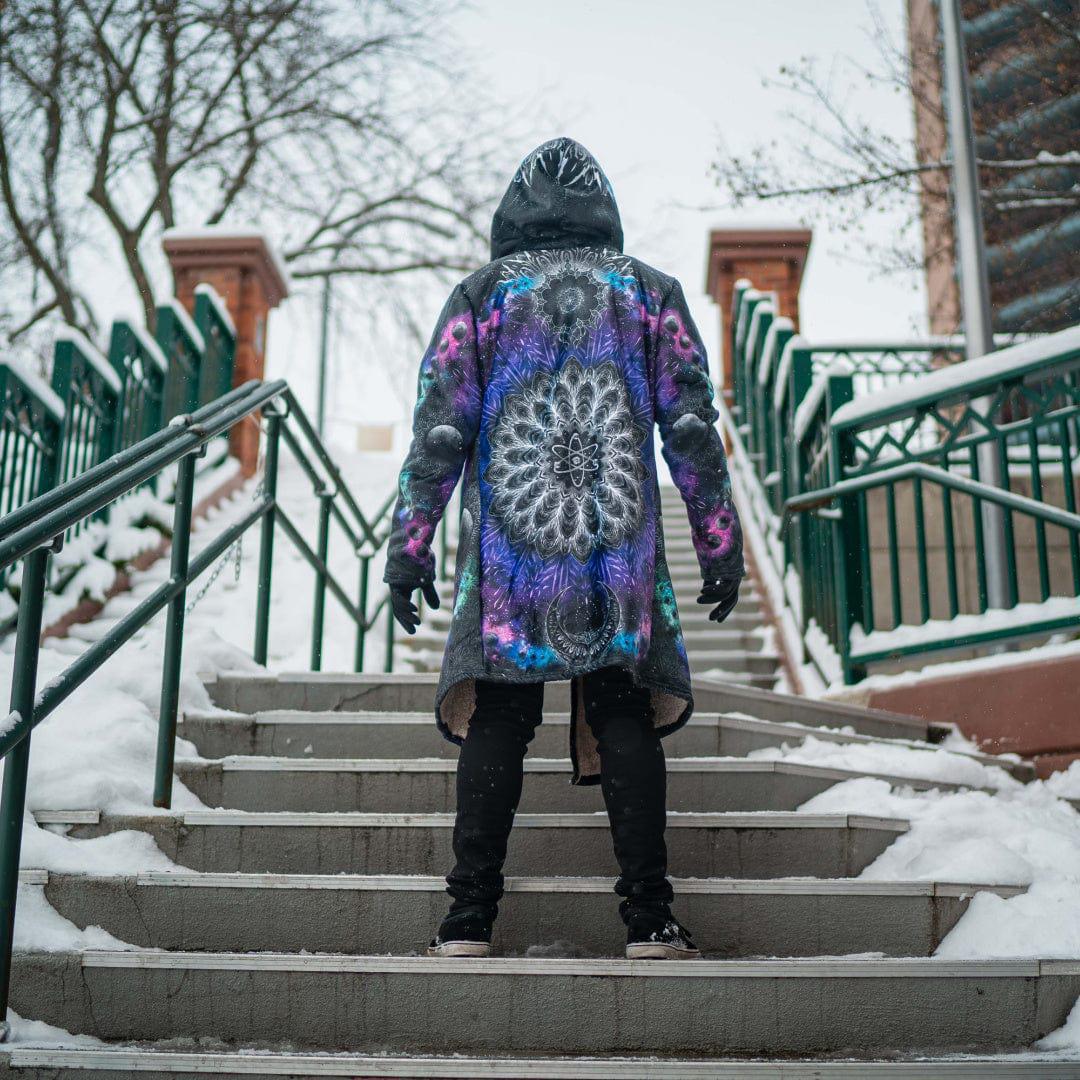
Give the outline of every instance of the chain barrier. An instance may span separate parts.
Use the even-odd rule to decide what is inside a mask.
[[[234,582],[239,583],[241,575],[243,536],[241,535],[223,554],[203,584],[186,606],[185,614],[189,616],[201,600],[206,596],[228,564],[231,559],[234,563]]]
[[[241,534],[234,543],[227,548],[203,584],[186,606],[184,614],[189,616],[202,599],[206,596],[228,564],[231,559],[234,565],[234,583],[239,584],[241,578],[242,568],[243,534]],[[256,485],[252,495],[252,502],[257,502],[264,494],[264,484],[261,479]]]

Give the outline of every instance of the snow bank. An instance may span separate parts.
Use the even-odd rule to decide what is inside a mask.
[[[70,951],[86,949],[128,950],[133,948],[97,926],[81,929],[60,915],[45,898],[43,886],[20,884],[18,891],[16,920],[14,930],[14,946],[15,950],[58,951]]]
[[[1080,953],[1080,904],[1077,894],[1079,883],[1077,878],[1062,878],[1058,880],[1037,880],[1025,894],[1007,898],[984,892],[974,896],[965,916],[938,948],[937,955],[948,958],[962,959],[985,956],[991,950],[984,936],[992,927],[994,937],[992,950],[996,955],[1076,958]]]
[[[1080,759],[1071,763],[1068,769],[1053,773],[1045,782],[1045,786],[1056,795],[1061,798],[1080,799]]]
[[[984,764],[964,754],[938,749],[926,749],[879,743],[839,743],[820,739],[810,735],[797,745],[785,744],[752,751],[746,756],[751,759],[781,761],[891,776],[930,780],[973,787],[1000,789],[1018,789],[1022,784],[1003,768]]]
[[[1010,898],[980,896],[941,945],[938,954],[955,958],[1028,957],[1064,956],[1080,958],[1080,813],[1040,781],[991,793],[893,790],[886,781],[864,778],[842,783],[818,795],[798,809],[808,813],[859,813],[908,819],[912,827],[863,871],[861,877],[877,880],[923,880],[1028,885],[1028,893]]]
[[[1035,1044],[1036,1049],[1043,1051],[1063,1051],[1080,1050],[1080,1000],[1078,1000],[1071,1011],[1064,1025],[1059,1029],[1049,1034]]]
[[[9,1008],[7,1018],[11,1028],[9,1036],[5,1044],[5,1048],[17,1047],[22,1048],[71,1048],[75,1047],[102,1048],[106,1046],[103,1041],[93,1036],[71,1033],[65,1030],[43,1022],[23,1018]]]

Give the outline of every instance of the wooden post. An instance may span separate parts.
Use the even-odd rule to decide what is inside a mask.
[[[777,314],[790,318],[798,329],[799,322],[798,295],[812,234],[810,230],[801,228],[771,228],[720,229],[711,231],[706,286],[707,293],[720,308],[721,322],[721,355],[719,367],[720,386],[729,397],[732,384],[732,359],[729,355],[731,302],[734,283],[741,278],[748,278],[756,290],[777,294]]]
[[[288,277],[283,264],[260,232],[221,227],[191,230],[171,229],[164,234],[162,243],[173,273],[175,295],[189,312],[194,313],[195,287],[204,282],[212,286],[224,300],[237,330],[233,385],[239,385],[252,379],[262,379],[264,374],[268,315],[289,293]],[[257,469],[259,446],[259,425],[253,416],[237,426],[230,433],[230,453],[239,459],[244,475],[254,475]]]

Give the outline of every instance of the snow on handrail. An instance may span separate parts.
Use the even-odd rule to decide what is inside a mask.
[[[968,393],[974,395],[1008,378],[1018,378],[1041,369],[1049,363],[1061,363],[1080,358],[1080,325],[935,371],[882,391],[847,403],[837,410],[832,419],[833,427],[855,427],[871,421],[880,422],[913,412],[922,405]]]
[[[55,339],[56,343],[69,342],[87,360],[97,373],[116,394],[122,393],[122,383],[116,372],[99,350],[78,330],[69,326],[63,326],[58,331]]]
[[[842,358],[824,372],[814,379],[807,393],[798,407],[793,418],[793,434],[797,442],[802,440],[820,406],[828,385],[829,377],[835,375],[852,374],[851,364],[846,359]]]
[[[235,324],[221,296],[210,284],[203,282],[195,286],[194,292],[195,296],[206,296],[212,307],[217,317],[235,339],[237,335]]]
[[[121,318],[116,321],[122,324],[132,335],[136,340],[141,348],[158,367],[162,373],[167,373],[168,363],[164,353],[156,342],[134,318]]]
[[[785,316],[777,316],[773,320],[767,333],[762,348],[762,356],[759,361],[758,370],[758,383],[762,388],[767,384],[771,371],[776,338],[781,330],[794,333],[794,324],[791,319]]]
[[[173,313],[184,332],[200,354],[205,351],[205,342],[204,338],[185,308],[174,298],[169,298],[162,306],[168,308]]]
[[[7,367],[41,402],[54,416],[57,420],[63,421],[66,410],[62,400],[43,379],[30,369],[20,358],[10,357],[3,362],[3,366]]]
[[[789,375],[792,362],[792,354],[794,350],[811,348],[809,342],[801,334],[795,334],[786,344],[779,361],[774,382],[773,405],[777,409],[781,406],[786,395]]]

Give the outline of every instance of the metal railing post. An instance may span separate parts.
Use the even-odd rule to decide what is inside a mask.
[[[317,570],[315,578],[315,585],[310,666],[313,671],[321,671],[324,630],[324,621],[327,581],[326,574],[321,570]],[[318,493],[319,503],[319,512],[317,542],[317,554],[324,567],[328,564],[329,528],[333,492],[324,490]]]
[[[386,613],[385,651],[384,672],[390,674],[393,670],[393,656],[395,633],[395,621],[393,611],[393,606],[388,595],[385,602]]]
[[[368,600],[370,555],[360,553],[360,570],[358,600],[358,608],[361,618],[357,624],[357,628],[354,661],[354,672],[363,672],[367,626],[367,608]]]
[[[177,717],[179,705],[183,638],[186,609],[186,586],[174,596],[167,607],[162,680],[159,714],[154,792],[153,800],[155,807],[170,808],[171,802]],[[175,583],[187,579],[189,555],[196,453],[190,453],[179,461],[176,486],[171,555],[170,580]]]
[[[14,924],[30,744],[28,734],[6,755],[0,811],[0,1042],[8,1038],[10,1028],[6,1018],[10,987]],[[10,709],[22,717],[31,717],[34,709],[48,550],[40,547],[28,555],[24,562],[14,657]]]
[[[276,511],[276,505],[272,505],[264,516],[260,541],[260,554],[257,589],[257,601],[254,658],[256,663],[265,666],[268,654],[271,579]],[[280,413],[273,411],[268,413],[266,450],[265,454],[263,488],[267,497],[276,502],[277,471],[282,417]]]
[[[972,119],[966,54],[959,0],[948,0],[940,5],[943,69],[949,148],[952,160],[953,215],[965,338],[965,352],[968,360],[988,355],[995,350],[976,144]],[[1012,552],[1006,536],[1008,518],[1000,506],[982,505],[986,582],[990,608],[1011,608],[1015,602],[1009,568]],[[992,438],[977,446],[980,480],[993,486],[1007,488],[1007,462]],[[972,404],[985,413],[988,431],[991,427],[992,395]]]
[[[833,562],[836,639],[833,643],[840,656],[844,682],[849,685],[864,678],[865,672],[851,661],[851,628],[857,622],[866,629],[861,550],[865,538],[860,532],[860,517],[856,497],[839,499],[839,519],[830,522]],[[837,483],[845,478],[846,468],[854,462],[854,451],[846,432],[837,432],[830,424],[829,443],[829,484]],[[841,406],[855,398],[852,375],[829,375],[827,386],[827,404],[829,420]]]

